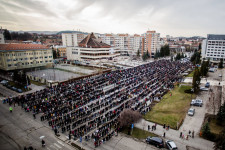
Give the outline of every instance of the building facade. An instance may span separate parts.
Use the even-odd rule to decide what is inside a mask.
[[[225,62],[225,35],[208,34],[207,37],[207,39],[203,40],[202,45],[202,58],[210,59],[211,62],[218,63],[222,58]]]
[[[118,47],[120,50],[122,55],[125,54],[133,54],[137,53],[138,49],[140,49],[141,43],[141,36],[136,34],[132,36],[128,34],[101,34],[100,37],[102,41],[103,42],[113,47]]]
[[[79,43],[85,38],[86,34],[80,33],[62,33],[62,40],[63,46],[67,47],[71,47],[78,46]]]
[[[155,53],[160,50],[161,47],[160,42],[160,33],[156,33],[156,31],[146,31],[148,32],[144,33],[142,39],[143,37],[142,42],[143,42],[142,46],[141,50],[142,48],[142,52],[140,53],[144,54],[143,53],[148,51],[148,52],[150,55],[150,57],[154,57]]]
[[[67,47],[67,59],[70,60],[79,60],[77,61],[84,59],[96,60],[97,59],[107,59],[119,56],[120,55],[120,51],[119,48],[112,47],[109,45],[100,41],[95,37],[93,33],[91,34],[90,34],[79,43],[79,46],[71,47]]]
[[[4,32],[1,28],[0,31],[0,44],[4,44],[5,42],[4,37],[4,33],[3,35]]]
[[[23,69],[28,68],[39,67],[49,65],[51,65],[53,61],[52,49],[50,49],[47,47],[43,45],[37,44],[0,44],[0,69],[8,71],[9,70]]]

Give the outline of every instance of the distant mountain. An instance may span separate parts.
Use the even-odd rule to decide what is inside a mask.
[[[87,32],[77,31],[73,31],[68,30],[64,31],[61,31],[56,34],[69,33],[77,33],[80,34],[78,33],[89,34]]]
[[[78,33],[89,34],[86,32],[76,31],[72,31],[69,30],[65,31],[9,31],[11,32],[15,32],[22,33],[26,32],[31,33],[43,34],[50,35],[55,34],[70,33]]]

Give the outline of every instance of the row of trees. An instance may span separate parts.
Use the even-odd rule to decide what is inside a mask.
[[[205,123],[202,129],[202,136],[207,139],[214,141],[215,141],[214,149],[219,150],[224,150],[225,148],[225,129],[222,130],[219,134],[219,135],[214,134],[212,133],[208,122],[206,123]],[[216,117],[217,121],[217,124],[223,127],[225,126],[225,101],[221,107],[220,106],[219,112],[218,112]]]
[[[169,56],[170,55],[170,51],[169,46],[167,43],[166,45],[162,46],[159,52],[157,51],[155,54],[155,59],[160,58],[158,57],[162,57]]]
[[[7,30],[4,31],[4,36],[5,40],[20,40],[24,41],[28,40],[32,40],[33,38],[32,34],[31,34],[27,32],[21,33],[15,32],[11,32],[11,33]]]
[[[181,54],[179,53],[178,53],[175,58],[175,60],[179,60],[186,57],[186,54],[185,56],[182,52]]]
[[[52,47],[53,59],[56,59],[60,57],[60,53],[59,52],[57,48],[57,50]]]
[[[13,75],[13,81],[17,83],[22,86],[26,86],[27,84],[30,85],[30,81],[29,78],[26,77],[26,73],[25,72],[21,73],[20,73],[16,70],[14,70]]]
[[[223,67],[223,59],[220,59],[220,62],[218,68],[222,69]]]
[[[144,52],[142,57],[143,61],[144,61],[150,58],[150,55],[148,51],[146,52]]]
[[[201,53],[197,51],[192,55],[192,56],[190,60],[194,65],[196,64],[200,64],[201,62],[201,58],[200,60],[201,54]]]
[[[208,61],[204,61],[204,59],[201,65],[200,72],[201,77],[202,76],[206,76],[209,70],[209,59]]]
[[[193,78],[192,84],[193,92],[196,93],[199,91],[199,87],[201,79],[201,77],[199,76],[201,76],[200,72],[198,68],[195,68]]]

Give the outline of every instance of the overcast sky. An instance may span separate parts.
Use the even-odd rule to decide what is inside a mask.
[[[205,36],[210,33],[213,34],[225,34],[225,0],[0,0],[0,26],[9,30],[38,31],[51,31],[74,30],[80,29],[81,31],[103,33],[124,33],[135,34],[133,33],[141,34],[148,30],[155,30],[161,34],[161,36],[169,35],[174,36]]]

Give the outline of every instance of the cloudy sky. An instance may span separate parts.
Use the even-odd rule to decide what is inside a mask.
[[[86,32],[111,33],[124,33],[135,34],[133,33],[141,34],[149,30],[155,30],[161,34],[161,36],[169,35],[176,36],[197,36],[195,35],[205,36],[210,33],[217,34],[225,34],[225,0],[0,0],[0,26],[9,30],[38,31],[50,31],[73,30],[79,29]]]

